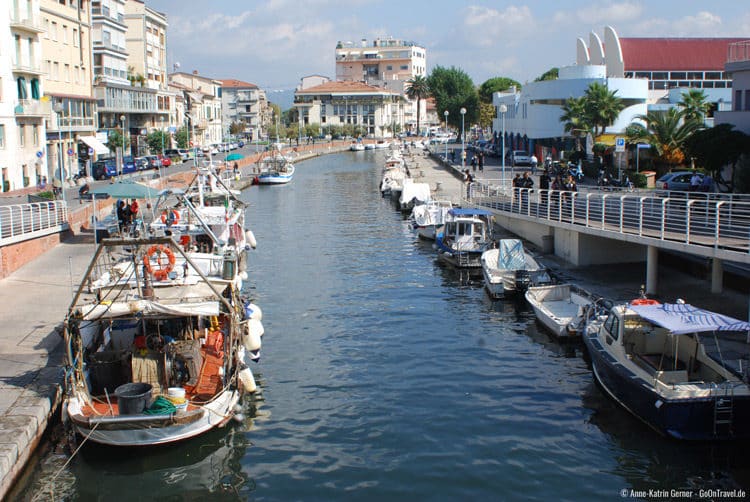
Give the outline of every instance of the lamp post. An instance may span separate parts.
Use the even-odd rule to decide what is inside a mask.
[[[460,110],[461,117],[462,131],[462,150],[461,155],[462,171],[465,166],[465,156],[466,158],[465,149],[465,131],[464,122],[466,110],[463,106]]]
[[[164,151],[164,118],[163,114],[160,118],[161,130],[160,129],[161,143],[161,152],[162,158],[159,163],[159,176],[161,179],[162,175],[162,168],[165,149]]]
[[[498,108],[501,115],[502,133],[501,149],[502,175],[502,183],[504,187],[506,183],[505,170],[505,115],[507,111],[507,105],[501,104]]]
[[[449,114],[449,113],[448,109],[444,111],[445,123],[445,132],[447,135],[447,122]],[[446,137],[445,150],[445,157],[444,159],[447,163],[448,149],[448,141]]]
[[[119,117],[120,118],[122,133],[122,148],[121,157],[118,175],[121,177],[123,173],[124,167],[125,148],[126,142],[125,126],[125,122],[126,118],[124,114]]]
[[[58,164],[60,184],[62,188],[61,192],[64,202],[65,200],[65,193],[64,189],[65,171],[63,151],[62,122],[62,113],[64,108],[61,101],[57,101],[54,106],[54,109],[57,114],[58,128],[58,135],[59,157]]]

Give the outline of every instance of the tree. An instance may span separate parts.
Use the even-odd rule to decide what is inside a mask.
[[[188,148],[189,144],[188,135],[188,129],[185,125],[176,130],[175,136],[175,140],[177,144],[177,148],[183,149]]]
[[[710,105],[707,101],[707,97],[703,90],[699,89],[690,89],[682,95],[681,101],[677,104],[683,111],[684,120],[689,121],[695,121],[703,125],[704,119],[708,111]]]
[[[406,90],[406,96],[411,100],[416,100],[417,104],[417,133],[419,136],[420,130],[420,121],[421,101],[430,96],[429,86],[425,77],[418,75],[405,82],[409,86]]]
[[[717,183],[725,186],[728,191],[733,191],[738,181],[738,174],[742,175],[739,162],[743,156],[750,155],[750,137],[740,131],[734,130],[734,126],[730,124],[719,124],[712,128],[698,130],[685,140],[684,145],[686,153],[689,157],[695,157],[698,164],[708,171]],[[722,176],[722,171],[725,166],[731,166],[733,177],[725,181]]]
[[[495,77],[489,79],[480,85],[478,92],[480,102],[491,104],[492,102],[492,93],[506,91],[514,86],[520,90],[521,84],[512,79],[504,77]]]
[[[535,79],[535,82],[553,80],[559,79],[559,68],[554,67]]]
[[[171,138],[167,132],[160,130],[155,130],[147,135],[146,139],[149,149],[151,153],[161,153],[163,148],[165,149],[170,147],[170,142]]]
[[[129,145],[129,140],[122,133],[121,129],[115,129],[110,131],[108,138],[107,145],[110,151],[114,152],[117,148],[121,148],[126,149]]]
[[[640,115],[635,118],[643,122],[633,122],[626,130],[626,137],[629,143],[647,143],[651,145],[651,149],[667,168],[683,164],[686,158],[684,148],[687,140],[700,126],[695,121],[683,121],[683,112],[675,108],[671,108],[666,111],[651,111],[644,115]]]
[[[313,124],[309,124],[305,125],[305,135],[309,137],[316,137],[320,136],[321,132],[321,129],[320,124],[316,123],[311,123]]]
[[[587,112],[585,97],[575,98],[571,97],[566,100],[562,107],[562,114],[559,119],[562,122],[564,122],[564,130],[576,139],[576,150],[580,152],[581,148],[580,138],[586,135],[591,129]]]
[[[479,116],[478,123],[483,129],[491,127],[493,119],[496,118],[496,109],[493,105],[489,103],[485,103],[480,101],[479,106]]]
[[[605,133],[607,127],[613,123],[625,107],[623,100],[616,96],[617,91],[610,91],[607,86],[597,82],[590,84],[583,97],[585,101],[586,109],[586,113],[589,125],[593,128],[593,132],[595,137]]]
[[[446,110],[449,111],[448,122],[456,128],[460,134],[462,119],[459,109],[466,108],[464,119],[465,126],[468,127],[477,121],[479,113],[479,101],[478,94],[470,77],[462,70],[453,67],[447,68],[436,66],[427,79],[430,92],[435,99],[437,108],[439,114]]]
[[[240,120],[236,122],[232,122],[229,127],[229,131],[231,135],[239,135],[243,133],[244,133],[246,126],[244,122]]]

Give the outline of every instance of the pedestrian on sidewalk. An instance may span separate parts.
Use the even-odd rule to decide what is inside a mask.
[[[534,175],[536,171],[536,169],[538,165],[538,159],[533,152],[530,158],[531,170],[531,174]]]
[[[478,163],[479,171],[481,172],[483,171],[484,163],[484,153],[479,153],[478,156]]]
[[[464,174],[465,174],[464,178],[467,185],[467,198],[470,198],[471,194],[471,184],[473,183],[474,179],[469,170],[470,169],[465,169]]]
[[[551,179],[549,173],[549,172],[546,168],[540,176],[539,183],[541,184],[539,185],[541,192],[541,204],[548,204],[549,191]]]
[[[473,155],[471,161],[472,170],[476,173],[478,161],[477,160],[477,156],[475,155]]]

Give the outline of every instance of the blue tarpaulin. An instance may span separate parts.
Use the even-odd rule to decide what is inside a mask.
[[[524,248],[521,240],[517,239],[503,239],[499,241],[498,268],[502,270],[526,270],[526,262]]]
[[[645,319],[668,330],[674,334],[683,334],[718,331],[750,331],[750,323],[738,320],[728,316],[701,309],[688,304],[672,304],[666,303],[655,305],[630,305],[629,308]]]

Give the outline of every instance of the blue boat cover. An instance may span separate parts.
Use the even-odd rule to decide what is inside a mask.
[[[738,320],[728,316],[701,309],[688,304],[666,304],[653,305],[630,305],[629,308],[645,319],[657,325],[667,329],[674,334],[683,334],[718,331],[750,331],[750,323]]]
[[[499,241],[498,268],[502,270],[526,270],[526,265],[525,254],[522,241],[518,239],[503,239]]]
[[[482,209],[466,208],[453,208],[449,210],[449,214],[456,216],[470,216],[474,215],[483,216],[492,216],[492,213],[490,211]]]

